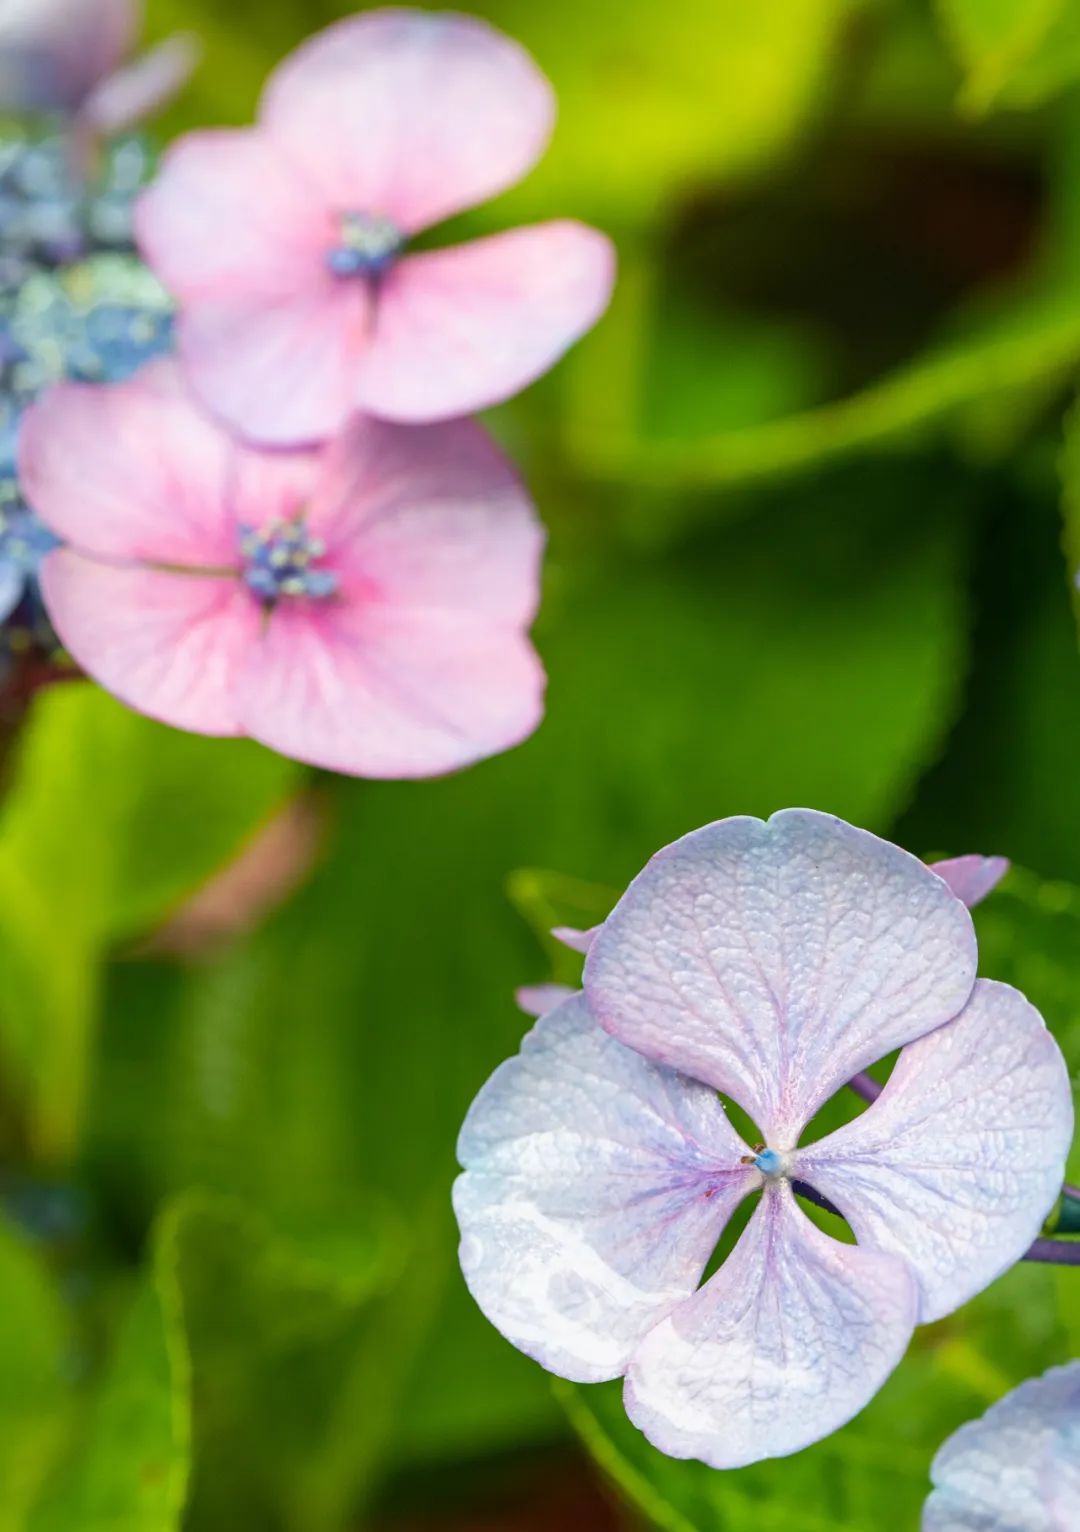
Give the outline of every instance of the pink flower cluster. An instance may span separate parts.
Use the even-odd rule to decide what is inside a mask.
[[[397,8],[349,18],[308,41],[270,77],[254,128],[193,133],[173,146],[136,213],[141,252],[178,301],[178,356],[112,388],[62,384],[33,408],[22,433],[20,472],[33,509],[68,544],[45,559],[41,587],[58,634],[83,668],[131,706],[180,727],[212,734],[247,734],[298,758],[348,773],[394,777],[439,774],[510,746],[532,732],[542,714],[543,672],[526,634],[537,607],[542,533],[525,490],[481,428],[461,417],[507,398],[548,368],[605,310],[615,263],[606,237],[577,223],[559,220],[449,248],[410,251],[410,240],[433,224],[498,193],[521,177],[543,152],[555,115],[549,84],[517,45],[476,19]]]

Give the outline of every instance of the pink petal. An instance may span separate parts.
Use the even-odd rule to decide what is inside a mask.
[[[140,10],[135,0],[5,0],[0,9],[0,108],[10,111],[76,111],[95,85],[119,67],[134,41]]]
[[[106,77],[91,91],[82,108],[81,119],[98,135],[115,135],[129,130],[169,102],[188,81],[198,62],[199,47],[196,39],[188,35],[176,35],[143,54],[131,64]]]
[[[568,986],[556,983],[547,983],[528,986],[522,986],[515,990],[515,999],[519,1007],[525,1014],[535,1017],[543,1016],[577,993]]]
[[[613,247],[603,234],[571,221],[559,221],[515,230],[447,249],[405,256],[381,283],[374,336],[359,373],[357,404],[377,415],[405,422],[421,422],[469,413],[508,398],[547,370],[602,315],[609,301],[614,277]]]
[[[620,1047],[595,1026],[580,995],[543,1017],[524,1041],[519,1055],[500,1066],[476,1098],[462,1130],[457,1153],[466,1173],[454,1185],[454,1204],[462,1234],[461,1260],[466,1282],[483,1312],[511,1342],[557,1374],[584,1382],[619,1376],[641,1337],[676,1304],[693,1292],[728,1217],[761,1177],[739,1161],[748,1150],[730,1126],[715,1094]]]
[[[560,926],[552,928],[551,935],[571,950],[586,955],[590,949],[594,940],[600,929],[600,924],[586,930],[580,930],[570,927]]]
[[[294,513],[309,491],[315,472],[315,458],[307,454],[258,454],[238,446],[200,410],[187,391],[173,362],[163,361],[146,366],[130,381],[114,385],[63,384],[50,390],[28,412],[20,432],[20,478],[34,510],[61,537],[87,553],[109,558],[204,568],[230,568],[238,566],[237,521],[261,521]]]
[[[421,777],[449,772],[518,743],[535,729],[542,713],[544,674],[528,640],[515,629],[461,613],[387,608],[342,600],[319,609],[278,607],[244,677],[241,710],[246,732],[279,752],[333,770],[374,777]]]
[[[473,17],[389,8],[342,20],[301,45],[271,76],[262,100],[261,121],[271,137],[321,192],[328,206],[387,216],[405,232],[414,232],[486,199],[517,182],[539,158],[550,136],[555,106],[550,86],[526,52],[516,43]]]
[[[325,268],[324,259],[332,224],[315,192],[264,136],[254,130],[212,130],[188,134],[165,152],[156,180],[140,198],[136,208],[136,230],[141,252],[165,285],[182,301],[238,298],[244,303],[260,300],[272,308],[274,301],[321,287],[331,293],[341,286]]]
[[[290,298],[269,299],[256,294],[249,298],[202,299],[180,314],[177,333],[180,353],[192,385],[207,407],[237,432],[257,443],[285,447],[323,440],[342,428],[351,413],[358,359],[368,342],[372,313],[370,293],[363,283],[340,282],[333,286],[321,283]]]
[[[955,1020],[904,1049],[880,1097],[857,1119],[797,1155],[795,1174],[834,1202],[847,1219],[861,1244],[902,1255],[913,1267],[921,1288],[920,1323],[939,1319],[969,1299],[1017,1261],[1038,1234],[1061,1189],[1074,1124],[1069,1076],[1060,1051],[1038,1012],[1016,990],[999,982],[978,980],[968,1005]]]
[[[865,1406],[900,1361],[915,1326],[916,1295],[911,1274],[902,1259],[836,1242],[818,1230],[798,1207],[788,1184],[769,1187],[731,1256],[703,1288],[672,1311],[642,1341],[628,1369],[625,1396],[626,1412],[656,1447],[674,1458],[697,1458],[714,1468],[726,1469],[798,1451],[842,1426]]]
[[[459,420],[418,430],[356,416],[328,449],[320,482],[309,506],[308,525],[325,541],[337,567],[345,569],[362,599],[421,610],[470,612],[499,623],[528,624],[538,605],[543,530],[513,467],[479,425]]]
[[[928,864],[932,870],[946,882],[956,897],[960,898],[969,908],[981,902],[996,886],[1010,869],[1009,860],[999,856],[987,857],[972,854]]]
[[[234,735],[242,732],[234,701],[235,683],[247,651],[256,639],[261,616],[258,606],[235,581],[105,564],[66,548],[49,553],[42,566],[42,586],[46,607],[61,640],[82,668],[128,706],[177,727],[213,735]]]
[[[923,1509],[922,1532],[1074,1532],[1080,1525],[1080,1361],[1074,1361],[1025,1382],[994,1404],[982,1417],[959,1428],[939,1450],[930,1469],[934,1488]]]
[[[598,1021],[623,1042],[734,1097],[748,1111],[772,1149],[788,1151],[817,1107],[859,1069],[955,1016],[970,996],[976,970],[976,946],[970,915],[936,875],[903,850],[825,814],[793,808],[767,821],[734,817],[693,832],[655,856],[603,924],[585,963],[585,991]]]

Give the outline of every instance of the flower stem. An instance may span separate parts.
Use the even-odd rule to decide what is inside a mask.
[[[1022,1258],[1028,1261],[1044,1263],[1080,1266],[1080,1241],[1062,1240],[1051,1238],[1038,1238]]]
[[[869,1102],[875,1101],[884,1088],[865,1071],[860,1071],[847,1082],[849,1087],[865,1100]]]
[[[1080,1234],[1080,1188],[1066,1184],[1063,1188],[1053,1232],[1057,1234]]]
[[[809,1184],[799,1180],[794,1180],[791,1185],[794,1192],[825,1211],[839,1217],[843,1216],[833,1203],[818,1192]]]

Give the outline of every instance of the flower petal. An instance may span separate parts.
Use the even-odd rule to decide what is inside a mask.
[[[234,735],[242,732],[234,702],[235,682],[246,652],[256,639],[260,615],[257,605],[236,581],[104,564],[66,548],[48,554],[42,566],[41,581],[46,607],[61,640],[82,668],[121,700],[141,712],[174,726],[212,735]]]
[[[970,996],[976,970],[976,946],[970,915],[939,878],[907,852],[823,813],[793,808],[768,820],[732,818],[693,832],[654,856],[601,927],[585,963],[585,989],[595,1016],[618,1039],[731,1095],[750,1113],[773,1149],[790,1150],[815,1109],[860,1068],[955,1016]]]
[[[903,1260],[836,1241],[819,1231],[799,1208],[787,1183],[769,1187],[729,1259],[701,1290],[672,1311],[641,1343],[628,1369],[625,1396],[626,1412],[655,1446],[672,1457],[695,1457],[715,1468],[726,1469],[797,1451],[842,1426],[863,1408],[899,1362],[913,1332],[917,1299],[913,1279]]]
[[[600,928],[599,924],[585,930],[564,926],[553,927],[550,934],[562,944],[571,950],[583,955],[587,955]]]
[[[120,65],[133,42],[138,20],[137,0],[5,0],[0,10],[0,108],[6,111],[76,111],[89,91]]]
[[[515,999],[519,1008],[526,1014],[537,1018],[545,1015],[566,1000],[572,997],[576,992],[567,985],[556,983],[545,983],[536,985],[521,986],[515,990]]]
[[[970,908],[979,903],[993,890],[1009,870],[1010,864],[1008,859],[1000,856],[984,857],[980,855],[971,854],[929,864],[932,870],[945,881],[955,895]]]
[[[399,610],[343,600],[318,609],[281,605],[275,612],[244,676],[241,709],[246,732],[282,753],[333,770],[371,777],[422,777],[446,773],[517,744],[534,730],[542,714],[543,671],[529,642],[516,629],[483,621],[464,613]]]
[[[134,219],[141,253],[165,285],[183,302],[233,297],[267,303],[320,284],[331,290],[338,285],[323,263],[331,223],[314,192],[259,131],[226,129],[194,132],[180,139],[164,153],[155,181],[139,198]]]
[[[603,234],[566,219],[517,229],[459,246],[405,257],[391,270],[380,288],[372,345],[363,359],[356,398],[358,406],[382,417],[407,422],[422,422],[466,414],[506,399],[547,370],[600,318],[608,304],[615,273],[612,246]]]
[[[881,1095],[860,1117],[797,1154],[795,1173],[836,1204],[862,1244],[902,1255],[914,1268],[921,1290],[920,1323],[939,1319],[969,1299],[1019,1259],[1034,1240],[1061,1189],[1074,1124],[1069,1074],[1059,1049],[1038,1012],[1013,987],[980,979],[966,1008],[951,1023],[905,1047]]]
[[[527,53],[517,44],[478,19],[406,9],[387,9],[343,20],[312,37],[279,66],[267,84],[261,107],[261,122],[278,147],[319,187],[329,206],[386,216],[408,234],[486,199],[518,181],[539,158],[549,138],[554,118],[552,89]]]
[[[201,300],[180,315],[177,327],[178,347],[192,387],[209,409],[238,434],[265,446],[290,447],[322,441],[339,431],[351,413],[358,359],[367,345],[371,320],[371,298],[364,285],[339,283],[336,287],[319,286],[292,297],[268,302],[258,295],[249,299]]]
[[[922,1532],[1072,1532],[1080,1523],[1080,1361],[1074,1361],[1023,1383],[991,1407],[982,1417],[959,1428],[939,1450],[930,1469],[934,1488],[923,1511]]]
[[[347,570],[358,599],[425,610],[470,612],[503,623],[526,624],[534,617],[538,602],[543,530],[515,470],[481,427],[469,421],[453,421],[418,430],[357,416],[327,450],[320,481],[308,507],[308,526],[324,540],[337,568]]]
[[[746,1150],[713,1092],[645,1061],[606,1036],[594,1023],[581,996],[575,996],[542,1018],[524,1040],[520,1054],[498,1068],[469,1109],[457,1154],[466,1172],[455,1184],[454,1203],[462,1233],[461,1260],[466,1282],[483,1312],[513,1343],[555,1373],[579,1381],[598,1381],[620,1375],[640,1338],[673,1306],[693,1291],[725,1223],[738,1202],[761,1180],[758,1173],[738,1162]]]
[[[171,360],[148,365],[127,382],[113,385],[62,384],[48,391],[26,414],[20,434],[19,472],[26,496],[41,519],[60,537],[86,552],[104,557],[207,569],[238,566],[237,523],[294,513],[314,479],[316,458],[308,454],[259,454],[237,445],[197,407]]]
[[[91,91],[82,108],[80,119],[99,135],[114,135],[128,131],[169,102],[187,82],[198,63],[199,49],[196,39],[186,34],[176,34],[143,54],[130,64],[106,77]]]

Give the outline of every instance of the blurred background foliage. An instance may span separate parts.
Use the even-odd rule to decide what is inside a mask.
[[[317,778],[250,745],[182,736],[133,715],[82,682],[47,689],[6,737],[0,829],[0,1532],[403,1532],[658,1527],[677,1532],[916,1528],[931,1456],[945,1436],[1016,1382],[1080,1350],[1080,1279],[1068,1271],[1023,1265],[954,1317],[919,1333],[910,1355],[863,1417],[807,1453],[727,1475],[660,1458],[623,1419],[616,1389],[558,1386],[487,1327],[462,1289],[448,1202],[456,1130],[474,1091],[525,1030],[512,988],[577,970],[546,934],[553,921],[590,924],[656,847],[710,818],[809,803],[893,836],[916,852],[1004,852],[1020,866],[979,914],[984,974],[1015,980],[1046,1013],[1080,1081],[1080,691],[1073,576],[1080,559],[1080,416],[1070,415],[1080,336],[1080,5],[1060,0],[479,0],[474,8],[527,43],[556,85],[562,114],[551,154],[525,185],[446,230],[448,237],[566,213],[603,224],[618,241],[622,275],[612,313],[554,374],[490,422],[524,467],[552,536],[538,640],[550,673],[550,715],[526,746],[451,780],[408,785]],[[150,37],[185,28],[203,39],[204,65],[161,131],[250,119],[263,75],[290,46],[348,8],[329,0],[148,0]]]

